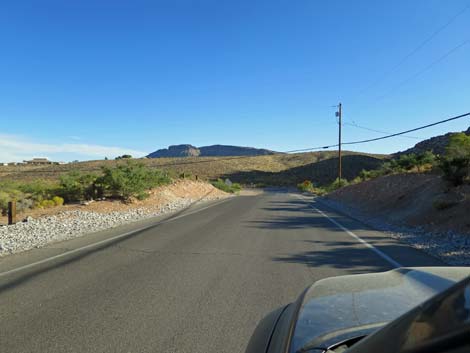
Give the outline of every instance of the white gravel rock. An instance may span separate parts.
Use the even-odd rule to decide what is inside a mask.
[[[385,222],[383,219],[367,215],[355,208],[350,207],[340,202],[322,198],[317,200],[326,205],[352,217],[371,227],[384,232],[393,238],[403,241],[414,247],[440,259],[442,261],[450,265],[462,266],[466,266],[470,265],[470,236],[463,234],[458,234],[452,231],[444,232],[431,232],[427,231],[421,227],[416,227],[402,226]]]
[[[13,253],[24,251],[29,249],[42,247],[50,243],[69,239],[106,229],[148,218],[160,215],[185,208],[191,205],[192,200],[188,199],[177,199],[177,200],[162,207],[152,209],[142,208],[133,209],[122,212],[114,212],[107,214],[78,210],[62,212],[56,215],[35,219],[29,216],[25,222],[20,222],[13,225],[5,226],[0,226],[0,257]]]

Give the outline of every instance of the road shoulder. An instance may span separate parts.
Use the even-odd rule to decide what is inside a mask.
[[[328,218],[337,224],[336,226],[339,231],[347,232],[348,231],[352,233],[372,247],[383,253],[399,265],[404,267],[409,266],[449,266],[437,257],[430,254],[420,249],[416,249],[409,244],[396,238],[392,237],[390,233],[379,230],[341,211],[331,207],[315,197],[311,196],[301,195],[302,199],[309,203],[312,208],[312,212],[318,213],[315,209],[320,210],[324,217]]]
[[[231,197],[223,199],[199,202],[193,204],[183,209],[173,212],[149,218],[88,234],[75,238],[58,242],[52,243],[40,248],[31,249],[23,252],[6,256],[0,258],[0,277],[29,269],[47,262],[57,262],[62,261],[79,253],[89,251],[130,237],[140,232],[151,228],[163,223],[172,221],[206,209],[231,200]]]

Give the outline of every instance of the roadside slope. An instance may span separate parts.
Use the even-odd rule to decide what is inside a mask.
[[[342,202],[375,216],[379,216],[392,223],[416,227],[422,227],[429,230],[446,231],[450,230],[456,232],[470,234],[470,220],[467,213],[470,208],[470,186],[466,185],[451,188],[436,174],[418,174],[412,173],[384,176],[340,189],[328,195],[328,199]]]
[[[437,175],[412,173],[384,176],[358,184],[342,188],[319,199],[319,201],[337,210],[347,214],[377,229],[389,232],[390,236],[402,240],[419,249],[438,257],[449,264],[458,265],[470,265],[470,220],[469,216],[470,202],[470,185],[463,185],[459,187],[450,187]]]
[[[0,226],[0,257],[13,253],[17,253],[33,248],[41,247],[56,242],[74,238],[102,230],[184,209],[197,202],[209,201],[227,197],[230,195],[206,183],[187,180],[181,180],[169,185],[159,187],[150,191],[150,197],[142,201],[135,201],[129,204],[112,200],[98,201],[83,205],[77,204],[41,210],[31,210],[27,213],[22,215],[24,221],[13,225],[5,226]]]

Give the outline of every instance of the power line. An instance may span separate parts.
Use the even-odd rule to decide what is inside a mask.
[[[342,142],[342,145],[350,145],[361,144],[381,140],[403,135],[412,132],[421,130],[448,122],[464,118],[470,116],[470,112],[464,114],[453,117],[422,126],[404,131],[387,135],[385,136],[363,140],[347,142]],[[338,144],[333,144],[331,145],[327,145],[307,148],[273,153],[274,154],[284,154],[310,151],[321,150],[337,147],[340,145]],[[236,157],[232,157],[229,159],[235,159],[252,157],[254,156],[240,156]],[[219,161],[224,159],[215,159],[211,160],[207,160],[208,163],[210,161]],[[191,161],[194,163],[202,162],[206,162],[206,161]]]
[[[395,65],[388,70],[376,80],[374,81],[359,92],[358,95],[360,95],[384,80],[390,74],[396,70],[401,66],[412,56],[416,53],[427,44],[433,40],[437,35],[445,29],[451,24],[461,15],[470,8],[470,3],[453,16],[442,26],[437,29],[429,36],[417,46],[413,49],[407,54]]]
[[[389,132],[368,128],[357,124],[353,121],[352,123],[344,122],[343,125],[346,125],[357,128],[373,132],[375,132],[383,134],[392,134]],[[415,136],[411,136],[403,135],[402,137],[406,138],[415,139],[422,139],[420,138]]]
[[[360,144],[370,142],[386,139],[397,136],[403,135],[412,132],[420,130],[434,126],[459,119],[470,116],[470,112],[464,114],[443,120],[433,123],[415,128],[401,132],[392,134],[389,135],[376,138],[350,142],[345,142],[342,144],[349,145]],[[330,147],[334,147],[336,146],[332,146]]]
[[[434,66],[442,61],[459,49],[464,46],[470,43],[470,39],[466,39],[466,40],[462,42],[448,51],[443,55],[429,64],[429,65],[425,67],[421,70],[412,75],[395,86],[391,89],[386,92],[382,95],[376,97],[376,101],[384,98],[390,94],[391,93],[400,88],[412,80],[421,75],[427,71],[428,71]]]
[[[367,143],[390,138],[410,133],[411,132],[422,130],[427,128],[466,117],[470,117],[470,112],[422,126],[404,131],[380,137],[363,140],[347,142],[342,142],[342,145],[353,145]],[[256,155],[254,156],[234,156],[225,158],[209,159],[205,160],[189,161],[156,165],[155,167],[167,167],[183,165],[205,163],[217,161],[233,160],[238,159],[257,157],[264,156],[262,155]],[[340,144],[334,144],[330,145],[327,145],[279,152],[275,152],[267,156],[279,154],[284,154],[313,151],[329,149],[330,148],[338,147]],[[23,173],[28,172],[57,173],[62,171],[56,170],[57,171],[40,170],[39,168],[35,170],[21,171]],[[89,169],[92,170],[98,170],[96,169]]]

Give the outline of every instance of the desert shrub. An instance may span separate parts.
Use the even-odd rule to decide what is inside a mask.
[[[145,198],[146,191],[152,188],[162,185],[170,183],[171,180],[166,173],[160,170],[154,170],[147,167],[141,163],[134,163],[128,162],[128,163],[111,168],[105,167],[103,169],[103,175],[96,180],[96,184],[103,188],[104,193],[108,193],[113,197],[118,197],[127,200],[133,197],[137,197],[141,199]]]
[[[233,183],[231,186],[231,187],[233,191],[233,192],[237,192],[241,191],[242,188],[240,184],[238,183]]]
[[[233,183],[230,185],[226,184],[223,180],[219,178],[217,181],[213,181],[212,184],[215,187],[225,192],[230,193],[235,193],[240,191],[241,189],[241,185],[237,183]]]
[[[436,162],[437,158],[435,154],[430,151],[425,151],[424,153],[420,154],[417,155],[417,166],[419,172],[423,166],[429,165],[433,166]]]
[[[312,182],[308,180],[306,180],[296,186],[298,187],[298,189],[303,192],[310,192],[312,191],[314,187]]]
[[[412,153],[409,154],[401,155],[399,159],[395,161],[395,165],[400,168],[404,169],[405,170],[410,170],[417,166],[418,163],[416,154]],[[397,169],[396,167],[394,168]]]
[[[59,189],[56,184],[40,180],[36,180],[31,182],[25,182],[5,181],[0,183],[0,213],[6,216],[8,208],[8,202],[15,200],[16,202],[16,208],[19,213],[35,207],[49,207],[56,204],[54,200],[51,200],[51,195]],[[57,202],[64,201],[60,197]]]
[[[356,177],[350,181],[350,184],[358,184],[362,182],[364,180],[359,176]]]
[[[139,193],[135,195],[136,199],[141,200],[147,199],[149,197],[149,193],[144,191]]]
[[[470,137],[463,133],[459,133],[451,135],[445,155],[440,158],[439,162],[439,166],[443,173],[445,179],[455,185],[460,185],[466,182],[470,179]]]
[[[60,177],[60,187],[58,192],[62,198],[69,202],[72,201],[79,201],[93,199],[96,193],[96,187],[95,183],[98,178],[98,176],[94,174],[84,174],[76,171],[72,171]]]
[[[48,208],[53,207],[55,206],[55,202],[53,200],[49,200],[48,199],[40,201],[37,205],[40,208]]]
[[[413,153],[402,155],[397,159],[390,161],[389,168],[392,172],[400,172],[407,171],[411,170],[415,168],[420,172],[424,166],[429,165],[433,165],[436,160],[436,156],[430,151],[426,151],[423,153],[417,154]]]
[[[64,199],[62,197],[58,196],[54,196],[52,199],[53,203],[54,201],[55,206],[62,206],[64,203]]]
[[[3,191],[0,191],[0,210],[2,215],[5,215],[7,211],[8,203],[10,200],[10,195],[7,193]]]
[[[352,182],[354,184],[371,179],[386,175],[397,173],[401,173],[415,169],[419,172],[424,170],[422,169],[427,166],[432,167],[436,161],[436,157],[431,151],[427,151],[421,154],[408,154],[400,156],[401,157],[397,159],[393,159],[383,163],[378,169],[370,170],[362,170],[356,178]]]
[[[328,191],[333,191],[338,189],[349,185],[349,183],[346,179],[342,178],[342,179],[337,178],[336,180],[327,187]]]
[[[30,202],[23,202],[23,200],[27,199],[29,196],[19,190],[15,189],[3,189],[3,191],[0,191],[0,212],[2,215],[6,215],[8,210],[8,202],[15,200],[17,203],[17,210],[22,211],[27,208],[29,208]]]
[[[35,201],[40,201],[44,199],[48,199],[52,197],[52,196],[56,191],[58,186],[49,182],[42,180],[35,180],[30,182],[24,183],[18,183],[17,188],[24,193],[29,195],[30,198]]]
[[[381,175],[381,170],[379,169],[377,170],[362,170],[359,174],[359,178],[363,180],[361,181],[364,181],[375,178]]]
[[[328,193],[328,187],[316,186],[310,181],[309,180],[305,180],[304,182],[297,184],[298,189],[303,192],[308,192],[316,194],[321,196],[327,193]]]
[[[29,209],[35,208],[34,207],[34,201],[30,198],[23,198],[17,201],[17,203],[16,208],[18,212],[23,212]]]

